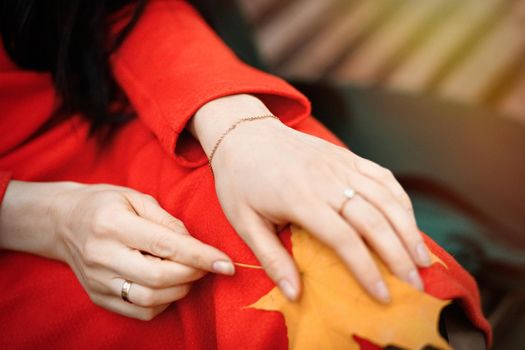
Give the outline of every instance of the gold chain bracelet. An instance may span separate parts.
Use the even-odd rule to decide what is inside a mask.
[[[212,161],[212,160],[217,149],[219,145],[227,134],[237,127],[240,123],[248,121],[252,121],[261,119],[270,118],[279,119],[279,118],[271,114],[267,114],[269,115],[264,115],[248,117],[240,119],[227,129],[220,137],[215,144],[210,154],[209,161],[209,165],[212,172],[213,174]]]

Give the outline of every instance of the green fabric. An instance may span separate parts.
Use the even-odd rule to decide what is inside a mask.
[[[493,238],[489,230],[467,216],[435,198],[413,191],[410,195],[413,203],[418,225],[422,231],[428,233],[439,245],[443,247],[453,256],[469,271],[475,275],[485,274],[484,278],[489,278],[493,284],[508,288],[525,287],[525,281],[510,274],[503,274],[498,270],[488,271],[484,269],[484,263],[499,263],[504,265],[525,266],[525,255],[523,250],[504,245]]]

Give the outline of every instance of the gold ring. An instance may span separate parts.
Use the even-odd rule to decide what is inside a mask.
[[[124,280],[121,290],[121,296],[123,300],[129,303],[131,303],[131,302],[128,297],[129,297],[130,287],[131,289],[132,282],[128,281],[129,280]]]

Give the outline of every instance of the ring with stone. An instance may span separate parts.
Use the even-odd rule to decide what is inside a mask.
[[[344,197],[345,197],[342,203],[338,212],[341,215],[346,204],[350,199],[354,198],[357,193],[356,190],[350,187],[347,187],[343,192]]]

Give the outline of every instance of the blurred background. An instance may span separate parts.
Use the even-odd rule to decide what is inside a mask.
[[[480,286],[483,308],[494,330],[495,340],[493,349],[525,349],[525,0],[193,0],[207,21],[240,58],[249,64],[284,78],[305,94],[312,102],[314,116],[346,143],[352,151],[392,170],[412,199],[419,227],[449,252],[474,276]],[[456,349],[483,349],[483,344],[464,336],[470,331],[455,326],[448,329],[450,335],[455,331],[462,342],[453,344]]]
[[[288,77],[313,79],[327,78],[357,82],[362,84],[409,91],[415,91],[494,108],[506,116],[525,122],[525,1],[519,0],[288,0],[239,0],[243,12],[253,28],[260,54],[271,70]]]

